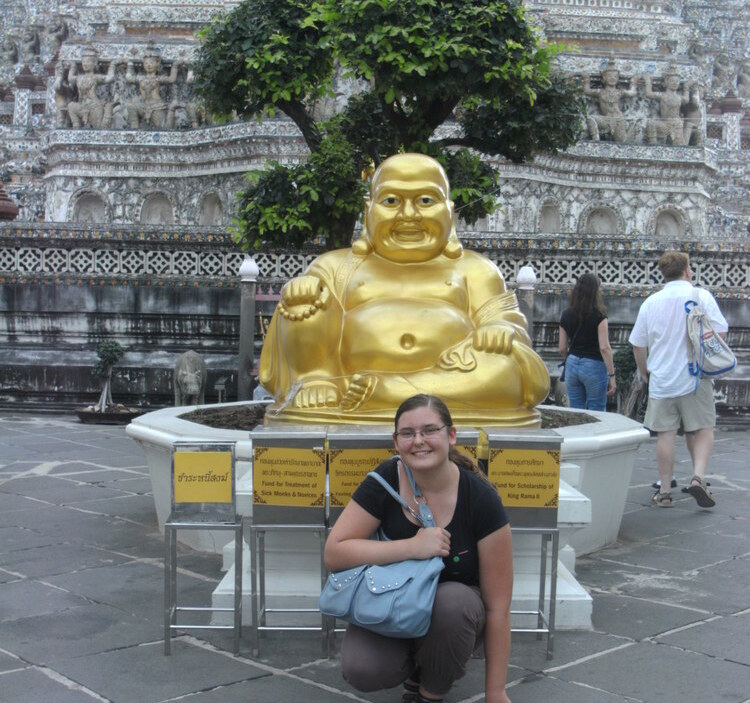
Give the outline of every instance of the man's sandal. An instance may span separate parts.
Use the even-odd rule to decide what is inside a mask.
[[[652,497],[651,501],[655,506],[667,508],[672,507],[673,503],[670,492],[664,493],[657,491]]]
[[[687,492],[696,499],[696,501],[699,507],[706,508],[714,507],[716,502],[709,491],[704,480],[696,475],[691,478],[690,484],[687,488]]]

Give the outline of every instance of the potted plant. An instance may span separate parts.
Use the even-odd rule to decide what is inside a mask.
[[[113,367],[118,363],[124,354],[124,349],[118,342],[110,340],[104,340],[97,345],[96,352],[99,359],[92,370],[93,376],[101,382],[101,393],[96,403],[78,411],[79,418],[84,422],[104,424],[117,424],[124,423],[141,414],[141,410],[114,403],[112,399],[111,387]]]

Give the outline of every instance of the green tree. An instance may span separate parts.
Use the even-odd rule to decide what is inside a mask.
[[[111,379],[113,366],[121,359],[124,354],[124,350],[118,342],[110,340],[101,342],[97,345],[96,352],[99,359],[92,371],[95,378],[99,380],[101,384],[101,391],[99,399],[94,407],[97,412],[103,413],[114,404],[112,399],[111,390]]]
[[[329,248],[347,244],[362,208],[365,188],[360,173],[398,150],[427,152],[442,162],[452,183],[452,197],[462,218],[471,224],[493,210],[498,174],[481,159],[482,154],[505,157],[517,163],[541,153],[566,148],[577,140],[584,108],[579,88],[551,67],[558,47],[544,45],[518,0],[469,2],[458,0],[246,0],[205,29],[197,61],[197,90],[209,108],[221,118],[265,116],[280,110],[296,123],[310,151],[310,159],[292,168],[273,163],[252,175],[240,198],[237,233],[245,248],[257,248],[264,242],[273,245],[300,244],[322,235]],[[364,89],[350,98],[340,113],[326,121],[316,120],[316,108],[329,93],[337,69],[358,80]]]

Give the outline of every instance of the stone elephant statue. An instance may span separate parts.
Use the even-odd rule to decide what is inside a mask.
[[[205,404],[205,389],[207,374],[205,360],[197,353],[191,350],[185,352],[179,356],[175,364],[173,377],[174,393],[174,406]]]

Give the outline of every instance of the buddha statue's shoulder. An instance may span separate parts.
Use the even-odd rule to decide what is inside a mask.
[[[316,257],[310,265],[308,271],[309,273],[320,272],[325,272],[332,273],[343,266],[349,265],[354,261],[362,258],[353,253],[352,248],[343,248],[325,252]]]
[[[456,261],[456,266],[465,271],[491,278],[498,278],[503,279],[501,272],[494,262],[484,255],[477,252],[465,249]]]
[[[350,276],[363,261],[365,256],[358,254],[351,248],[343,248],[325,252],[317,257],[309,266],[306,273],[317,276],[327,284],[336,293],[345,286]]]

